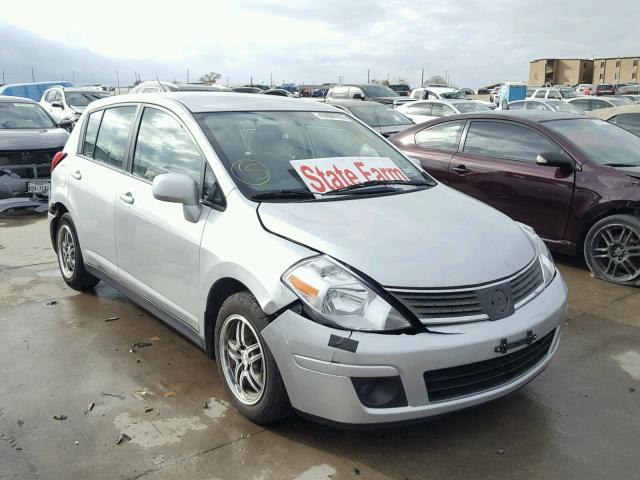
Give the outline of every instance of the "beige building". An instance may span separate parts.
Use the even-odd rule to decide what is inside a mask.
[[[636,83],[640,80],[638,74],[640,57],[600,58],[594,60],[592,83],[596,84],[601,83]]]
[[[594,64],[593,60],[583,59],[539,59],[530,62],[530,68],[528,85],[543,85],[547,84],[556,85],[573,85],[581,83],[590,83],[594,75],[593,68]]]

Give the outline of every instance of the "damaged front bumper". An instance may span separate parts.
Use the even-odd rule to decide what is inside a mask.
[[[288,309],[261,332],[275,358],[293,407],[302,413],[340,424],[359,425],[405,422],[452,412],[498,398],[516,390],[532,380],[545,369],[558,348],[561,322],[566,312],[568,290],[559,274],[539,296],[502,320],[434,327],[434,332],[397,335],[338,330],[311,321]],[[506,341],[509,345],[507,353],[500,353],[499,347]]]

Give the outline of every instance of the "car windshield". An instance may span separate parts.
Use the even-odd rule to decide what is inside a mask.
[[[394,109],[383,105],[378,106],[363,106],[351,107],[350,110],[354,115],[368,125],[374,127],[383,127],[397,125],[408,125],[413,123],[410,119],[406,117],[401,113]]]
[[[390,88],[395,91],[398,92],[406,92],[410,91],[410,89],[408,85],[390,85]]]
[[[388,97],[399,96],[397,92],[385,85],[368,85],[363,87],[368,97]]]
[[[575,98],[578,96],[576,91],[572,89],[567,89],[562,89],[561,88],[560,93],[563,98]]]
[[[482,112],[491,111],[491,109],[485,105],[478,102],[472,101],[468,101],[470,102],[465,102],[453,103],[453,106],[461,113],[465,113]]]
[[[581,110],[575,106],[567,102],[560,100],[547,100],[546,103],[549,106],[555,111],[569,113],[582,114],[584,110]]]
[[[578,119],[547,121],[545,125],[558,133],[563,135],[579,148],[590,161],[605,165],[622,166],[640,166],[640,138],[626,130],[610,123],[597,119]]]
[[[323,170],[319,167],[326,163],[328,167],[345,158],[360,164],[359,168],[368,169],[367,163],[385,163],[400,171],[411,181],[427,184],[421,172],[410,162],[378,135],[365,127],[345,113],[321,112],[258,111],[254,112],[214,112],[197,114],[196,119],[229,173],[241,191],[250,198],[257,194],[276,193],[284,191],[288,193],[301,192],[311,195],[309,189],[291,162],[297,160],[309,160],[308,164],[314,164],[315,170],[310,170],[320,182],[331,181],[336,190],[343,181],[335,178],[344,171]],[[381,179],[374,175],[367,178],[371,180]]]
[[[86,92],[65,92],[66,103],[71,106],[78,107],[83,107],[87,106],[91,102],[103,98],[111,96],[107,92],[92,91],[88,91]]]
[[[55,125],[51,119],[38,104],[25,103],[19,102],[0,102],[0,129],[42,129],[55,128]]]

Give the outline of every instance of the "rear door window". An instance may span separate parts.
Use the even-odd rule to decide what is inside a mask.
[[[432,103],[422,103],[409,106],[407,110],[408,114],[412,115],[431,116],[432,110]]]
[[[88,118],[82,150],[82,154],[92,158],[94,157],[95,147],[97,137],[100,124],[104,111],[100,110],[101,111],[92,112]]]
[[[457,151],[464,125],[464,121],[456,121],[454,122],[448,122],[441,124],[419,131],[415,136],[415,140],[417,145],[424,148],[428,148],[452,151]]]
[[[123,106],[109,108],[104,111],[103,117],[98,132],[95,148],[94,158],[98,161],[115,167],[122,168],[126,153],[126,149],[129,135],[136,111],[137,106]]]
[[[190,136],[179,122],[166,112],[153,108],[146,107],[143,113],[138,133],[133,160],[133,174],[151,182],[157,175],[171,172],[184,174],[190,176],[199,184],[204,161]]]
[[[549,91],[547,98],[552,99],[560,99],[562,98],[558,91]]]
[[[534,96],[534,98],[545,98],[546,92],[546,90],[538,90]]]
[[[490,157],[502,158],[528,162],[535,162],[536,158],[540,153],[560,150],[557,146],[537,132],[530,128],[506,122],[486,121],[473,121],[469,128],[463,150],[466,153]]]
[[[590,100],[588,99],[579,99],[574,101],[570,102],[571,104],[584,111],[588,111],[589,108],[589,104]]]

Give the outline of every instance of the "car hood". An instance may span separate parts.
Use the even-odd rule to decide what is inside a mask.
[[[332,201],[281,203],[262,203],[258,209],[258,215],[267,230],[335,258],[366,274],[384,286],[423,288],[468,286],[493,281],[512,275],[530,263],[535,254],[534,247],[519,226],[497,210],[443,185],[434,188],[402,194]]]
[[[23,150],[48,149],[59,148],[63,147],[67,140],[69,133],[63,129],[59,128],[53,128],[51,129],[0,129],[0,151]]]

